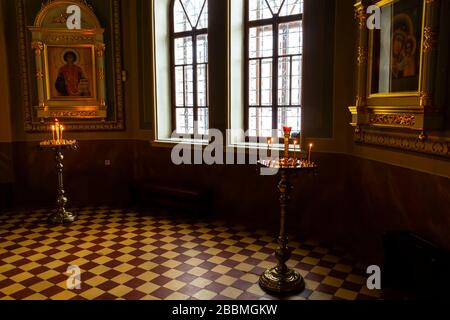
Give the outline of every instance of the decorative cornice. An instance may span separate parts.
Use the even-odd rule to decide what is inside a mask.
[[[43,9],[47,6],[55,2],[62,1],[60,0],[42,0],[41,3],[41,9]],[[77,2],[87,7],[88,8],[93,11],[93,8],[91,4],[86,0],[72,0],[73,2]]]
[[[54,112],[50,112],[50,117],[53,118],[75,118],[80,117],[89,118],[98,117],[98,111],[52,111]]]
[[[355,140],[356,142],[393,148],[407,151],[423,153],[443,157],[450,158],[450,141],[440,140],[437,138],[432,138],[422,139],[418,136],[402,136],[386,133],[370,132],[362,130],[355,134]]]
[[[63,44],[68,43],[81,42],[85,43],[87,42],[91,42],[91,43],[95,41],[95,37],[90,35],[77,35],[73,34],[75,35],[49,35],[45,38],[46,42],[57,44]]]

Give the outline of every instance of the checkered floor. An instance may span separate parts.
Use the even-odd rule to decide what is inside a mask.
[[[253,231],[219,222],[200,222],[157,214],[106,208],[82,208],[75,210],[79,215],[79,220],[69,226],[50,226],[45,222],[49,211],[43,210],[8,213],[0,216],[0,299],[63,299],[181,299],[219,300],[238,299],[246,300],[267,299],[278,299],[263,292],[258,285],[258,277],[266,269],[275,265],[274,251],[277,246],[274,238],[262,231]],[[381,292],[366,289],[364,274],[351,260],[338,251],[326,249],[316,242],[292,243],[293,255],[288,265],[298,270],[305,277],[306,287],[305,292],[286,298],[299,300],[310,299],[379,299]],[[69,266],[78,266],[81,271],[81,289],[67,290],[68,271]]]

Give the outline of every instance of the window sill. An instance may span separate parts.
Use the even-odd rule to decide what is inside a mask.
[[[189,145],[196,146],[194,145],[201,146],[206,146],[208,145],[208,141],[204,140],[194,139],[180,139],[169,138],[165,139],[161,139],[155,140],[151,142],[152,147],[171,148],[172,148],[176,145],[182,144],[183,145]]]
[[[168,139],[163,139],[155,140],[151,142],[152,147],[163,148],[172,148],[179,144],[184,145],[199,146],[206,147],[210,143],[206,140],[190,139],[174,139],[170,138]],[[226,148],[231,149],[237,149],[238,151],[255,150],[267,150],[267,144],[262,143],[246,142],[240,142],[236,143],[226,144]],[[284,151],[284,144],[272,144],[270,148],[271,151],[276,151],[280,152],[280,153]],[[298,152],[306,156],[307,152],[296,147],[294,151],[294,145],[290,145],[289,150],[291,152]]]
[[[227,148],[245,149],[252,150],[267,150],[268,146],[268,145],[263,143],[245,142],[238,142],[236,143],[232,143],[227,145]],[[284,150],[284,145],[282,144],[273,144],[269,147],[271,151],[276,151],[283,152]],[[299,152],[306,155],[306,151],[302,150],[300,150],[298,146],[296,146],[294,151],[294,145],[290,145],[289,147],[289,151],[292,152]]]

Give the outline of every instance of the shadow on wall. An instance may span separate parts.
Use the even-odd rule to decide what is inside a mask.
[[[294,236],[322,241],[345,248],[371,263],[380,263],[382,256],[382,239],[385,232],[393,230],[410,230],[442,247],[450,249],[450,216],[447,211],[450,206],[450,179],[440,177],[394,166],[341,154],[318,154],[314,155],[320,166],[318,176],[300,175],[293,181],[294,189],[287,219],[290,233]],[[82,141],[78,152],[67,153],[65,159],[65,183],[70,206],[87,205],[128,205],[130,198],[130,186],[138,179],[156,179],[170,186],[206,190],[212,190],[210,216],[234,223],[240,223],[256,228],[265,228],[277,235],[279,219],[278,177],[260,177],[257,166],[232,165],[228,166],[185,165],[177,166],[170,161],[171,149],[150,147],[149,142],[117,140],[113,141]],[[56,188],[56,177],[53,154],[37,151],[36,143],[14,143],[14,206],[36,208],[43,205],[54,205]],[[104,160],[108,160],[112,163],[107,167]]]

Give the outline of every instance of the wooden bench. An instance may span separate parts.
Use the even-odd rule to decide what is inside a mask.
[[[189,212],[199,214],[199,215],[204,214],[209,210],[211,199],[211,192],[205,189],[173,183],[156,179],[140,179],[133,182],[130,189],[133,203],[139,205],[165,207]]]

